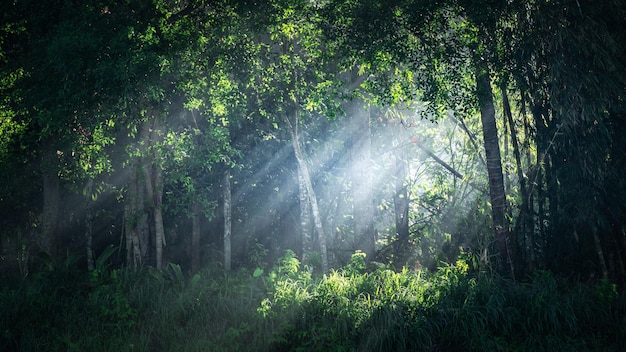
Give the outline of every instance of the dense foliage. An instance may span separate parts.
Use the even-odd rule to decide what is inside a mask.
[[[2,343],[24,350],[135,350],[203,349],[208,343],[226,350],[415,350],[527,350],[531,349],[620,350],[625,329],[623,288],[626,281],[626,137],[626,6],[622,1],[532,0],[214,0],[129,0],[49,1],[13,0],[3,6],[0,21],[0,268],[2,280]]]

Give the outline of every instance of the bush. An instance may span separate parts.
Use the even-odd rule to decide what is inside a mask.
[[[550,272],[537,272],[526,283],[518,283],[486,273],[468,274],[468,267],[461,262],[443,268],[431,275],[405,271],[399,273],[380,268],[368,274],[360,264],[361,257],[357,254],[344,270],[333,272],[309,287],[309,295],[299,294],[300,299],[292,301],[293,305],[284,304],[274,318],[281,321],[281,329],[277,329],[273,349],[287,351],[330,351],[455,351],[513,350],[528,351],[571,350],[623,350],[625,333],[624,300],[615,287],[603,281],[594,287],[571,283],[555,278]],[[283,314],[291,309],[298,313]]]

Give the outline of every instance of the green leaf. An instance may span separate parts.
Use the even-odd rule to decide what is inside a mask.
[[[261,276],[262,274],[263,276],[264,270],[260,268],[256,268],[254,272],[253,273],[253,277],[257,278]]]
[[[101,271],[105,269],[106,268],[105,264],[108,259],[113,255],[118,248],[112,245],[109,245],[100,255],[96,260],[95,265],[95,269],[99,271]]]

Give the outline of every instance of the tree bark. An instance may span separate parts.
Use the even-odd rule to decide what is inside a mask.
[[[298,163],[297,179],[298,178],[298,193],[300,209],[300,237],[302,252],[302,259],[308,253],[313,250],[313,241],[311,232],[310,205],[307,188],[306,187],[303,174]]]
[[[224,270],[228,272],[231,270],[231,259],[232,255],[231,238],[231,208],[232,198],[230,180],[231,174],[228,166],[223,177],[223,193],[224,229],[223,239],[224,243]]]
[[[509,243],[509,226],[506,214],[506,202],[500,150],[495,115],[495,111],[489,73],[487,64],[479,58],[476,63],[476,73],[477,95],[480,108],[487,167],[491,206],[492,210],[492,218],[496,240],[500,254],[501,262],[501,269],[514,278],[514,270]]]
[[[151,150],[155,143],[155,132],[157,129],[158,117],[153,117],[153,120],[144,121],[142,124],[140,139],[143,148],[141,158],[142,171],[144,180],[145,199],[152,215],[154,234],[155,258],[155,267],[161,270],[163,262],[163,249],[165,242],[162,208],[162,193],[163,189],[162,168],[157,151]]]
[[[129,268],[136,268],[141,266],[142,262],[142,254],[139,230],[143,217],[143,205],[140,201],[138,186],[138,172],[137,167],[134,163],[131,164],[130,175],[128,186],[127,200],[125,206],[125,224],[126,246],[127,253],[126,258],[126,263]]]
[[[503,107],[505,116],[506,116],[511,137],[511,142],[516,163],[517,176],[519,181],[520,193],[522,200],[520,207],[520,222],[522,229],[523,238],[528,238],[526,247],[529,257],[527,267],[530,272],[534,271],[535,265],[534,232],[529,202],[530,200],[526,184],[526,179],[523,171],[522,160],[517,133],[514,122],[508,97],[506,86],[503,83],[501,90],[503,101]]]
[[[323,273],[328,273],[328,265],[326,239],[320,214],[316,196],[313,188],[307,163],[302,151],[299,139],[298,130],[298,118],[296,115],[295,122],[295,126],[291,125],[292,139],[292,144],[298,165],[299,176],[302,177],[302,181],[311,211],[313,217],[314,225],[317,234],[320,247],[321,264]]]
[[[155,234],[155,243],[156,247],[155,251],[156,259],[156,268],[161,269],[163,265],[163,249],[166,245],[163,219],[162,204],[163,182],[162,169],[161,164],[157,163],[154,167],[154,193],[152,201],[154,218]]]
[[[546,161],[547,163],[549,140],[547,122],[547,115],[548,113],[542,98],[534,94],[528,93],[528,97],[522,101],[528,100],[534,124],[535,132],[535,146],[536,150],[535,169],[531,176],[531,185],[529,191],[529,197],[532,201],[529,202],[529,207],[534,208],[536,203],[536,210],[534,217],[535,233],[539,235],[535,240],[540,244],[542,260],[546,267],[551,267],[554,263],[554,256],[550,238],[549,239],[551,225],[546,214],[546,202],[548,199],[549,189],[547,182],[548,175]],[[532,129],[531,124],[527,123],[528,133]],[[534,197],[534,189],[536,189],[536,197]]]
[[[149,241],[150,241],[149,206],[147,197],[145,187],[142,187],[145,182],[142,178],[143,172],[137,168],[135,169],[136,175],[136,194],[136,206],[135,210],[136,232],[137,237],[136,244],[140,259],[139,261],[141,265],[148,263],[149,257]]]

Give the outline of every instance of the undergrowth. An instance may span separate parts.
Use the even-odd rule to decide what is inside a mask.
[[[10,351],[373,351],[623,351],[626,332],[626,299],[618,287],[607,281],[586,284],[572,283],[541,270],[523,282],[515,282],[485,273],[468,273],[468,265],[462,261],[441,268],[435,273],[391,270],[383,265],[367,267],[362,253],[356,253],[347,266],[321,277],[314,276],[308,268],[300,263],[293,252],[288,251],[271,269],[243,270],[227,274],[209,269],[187,276],[178,265],[170,264],[161,272],[148,268],[137,271],[110,269],[101,261],[94,272],[86,274],[67,266],[43,272],[24,280],[6,280],[0,290],[0,346]]]

